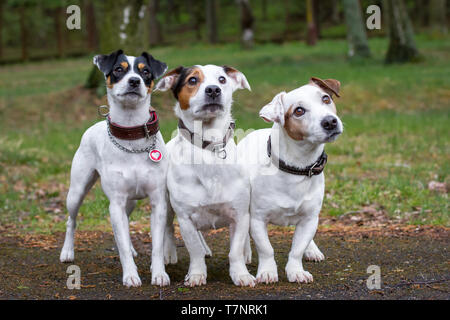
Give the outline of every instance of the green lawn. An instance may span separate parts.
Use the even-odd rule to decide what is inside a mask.
[[[342,84],[342,97],[337,101],[338,111],[345,124],[344,135],[328,147],[329,165],[326,170],[327,190],[322,215],[339,215],[369,206],[386,212],[389,216],[405,218],[411,223],[449,225],[448,194],[427,189],[429,181],[449,182],[450,39],[432,40],[420,35],[417,44],[426,61],[415,64],[385,66],[382,59],[388,44],[384,39],[371,39],[370,45],[375,58],[361,61],[348,61],[345,56],[347,48],[344,40],[326,40],[311,48],[299,43],[261,45],[250,51],[242,51],[238,45],[195,46],[158,48],[150,53],[169,64],[170,69],[179,65],[206,64],[232,65],[244,72],[252,87],[252,92],[242,91],[235,95],[234,113],[238,127],[245,130],[268,127],[258,116],[259,109],[281,90],[290,90],[306,83],[311,76],[339,79]],[[65,212],[64,203],[68,185],[71,160],[84,130],[100,119],[95,106],[105,102],[81,88],[91,67],[91,57],[50,61],[0,67],[0,224],[12,223],[27,231],[50,232],[64,229]],[[81,208],[79,227],[83,229],[109,228],[106,199],[97,183]],[[167,142],[177,123],[172,113],[174,99],[170,93],[157,92],[152,97],[154,106],[160,111],[162,132]],[[132,219],[148,223],[149,207],[142,201]]]

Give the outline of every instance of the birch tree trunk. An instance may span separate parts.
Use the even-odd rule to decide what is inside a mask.
[[[368,57],[371,55],[370,50],[368,44],[367,37],[360,6],[359,0],[343,0],[344,11],[347,28],[347,36],[349,49],[348,53],[349,57]]]

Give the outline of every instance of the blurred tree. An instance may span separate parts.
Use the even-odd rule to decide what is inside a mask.
[[[370,49],[369,49],[365,27],[362,16],[359,0],[343,0],[344,11],[347,28],[347,37],[348,41],[349,49],[348,53],[349,57],[370,57]]]
[[[446,12],[447,14],[446,0],[429,0],[429,13],[431,25],[432,32],[438,34],[447,34],[447,27]]]
[[[338,24],[340,21],[339,0],[332,0],[332,9],[331,20],[333,24]]]
[[[3,32],[3,14],[4,2],[2,1],[0,1],[0,59],[4,58],[3,57],[3,36],[2,38]]]
[[[217,17],[217,8],[218,4],[217,0],[205,0],[206,2],[206,23],[207,27],[208,41],[213,44],[217,43],[218,41]]]
[[[20,32],[21,44],[21,59],[24,61],[28,60],[29,57],[28,52],[28,30],[26,20],[26,15],[27,5],[23,3],[19,5]]]
[[[262,19],[265,20],[267,20],[268,17],[267,12],[267,7],[268,5],[267,0],[261,0]]]
[[[123,0],[104,0],[104,1],[97,3],[99,12],[103,13],[99,17],[101,18],[99,24],[102,26],[99,30],[99,53],[104,54],[108,54],[119,49],[123,45],[120,36],[120,31],[121,21],[123,21],[123,17],[125,5],[129,1]],[[106,91],[104,84],[104,77],[97,67],[93,66],[89,74],[85,87],[88,88],[97,89],[97,94],[102,97]]]
[[[162,33],[160,24],[158,19],[159,5],[159,0],[149,0],[148,3],[149,20],[148,18],[149,26],[149,42],[150,46],[156,45],[162,43],[163,41]]]
[[[186,4],[190,17],[190,23],[194,29],[195,33],[196,40],[200,41],[202,38],[201,26],[204,21],[204,19],[202,19],[203,15],[203,9],[201,3],[201,2],[194,0],[186,0]]]
[[[389,29],[389,47],[385,59],[386,63],[416,61],[419,57],[419,53],[416,46],[414,38],[414,34],[411,21],[410,21],[405,4],[403,0],[398,0],[394,1],[384,0],[383,4],[385,15]]]
[[[88,48],[90,52],[93,52],[98,49],[98,33],[96,21],[95,7],[93,1],[89,0],[84,0],[84,4],[86,12],[86,20],[87,40]]]
[[[249,1],[250,0],[238,0],[238,4],[240,8],[240,17],[242,37],[242,45],[246,48],[250,48],[253,46],[254,34],[253,28],[254,20],[251,7]]]
[[[312,46],[316,44],[318,35],[317,33],[317,29],[315,21],[314,6],[313,0],[307,0],[306,3],[306,10],[307,30],[307,44]]]
[[[143,0],[126,0],[127,5],[123,9],[123,16],[121,28],[121,45],[122,49],[126,50],[130,54],[140,54],[142,50],[143,45],[142,44],[141,34],[138,32],[139,26],[142,21],[140,14],[140,11],[143,4]]]
[[[64,17],[65,12],[61,6],[57,6],[52,10],[53,14],[55,31],[57,46],[57,54],[59,58],[63,57],[64,54],[63,31],[65,28],[65,26],[62,20]]]

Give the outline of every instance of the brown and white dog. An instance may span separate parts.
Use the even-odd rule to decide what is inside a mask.
[[[248,271],[245,264],[244,247],[248,240],[250,188],[249,181],[242,166],[236,163],[236,145],[233,139],[234,123],[231,116],[232,94],[237,89],[251,89],[244,74],[233,68],[213,65],[198,65],[188,68],[180,67],[166,74],[155,87],[163,91],[171,89],[177,101],[174,110],[179,119],[178,133],[167,145],[170,157],[167,181],[171,205],[176,213],[183,239],[190,255],[190,264],[188,273],[185,278],[185,285],[194,286],[206,284],[207,273],[205,257],[210,251],[199,231],[217,227],[230,226],[230,276],[235,285],[246,286],[255,286],[255,279]],[[170,224],[166,243],[170,243],[174,235]],[[169,255],[176,255],[172,250]],[[168,246],[174,248],[173,244]]]
[[[332,79],[323,80],[312,77],[310,83],[289,92],[282,92],[275,96],[272,101],[261,109],[260,116],[266,121],[274,123],[271,129],[263,129],[252,132],[239,143],[237,148],[240,163],[246,167],[250,176],[251,192],[251,203],[250,207],[251,219],[251,234],[257,249],[259,261],[256,279],[260,282],[269,283],[278,281],[277,266],[274,257],[274,251],[269,240],[267,229],[267,223],[285,226],[292,225],[296,227],[286,269],[287,278],[291,282],[310,282],[314,279],[309,272],[303,269],[302,258],[305,257],[310,260],[320,261],[325,258],[313,241],[317,226],[325,189],[325,179],[322,171],[326,162],[324,150],[325,143],[333,142],[343,132],[343,125],[336,113],[333,97],[338,96],[340,85],[339,81]]]

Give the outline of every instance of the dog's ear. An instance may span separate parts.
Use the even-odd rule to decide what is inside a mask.
[[[143,52],[141,55],[146,59],[149,66],[153,75],[154,79],[158,79],[160,77],[166,72],[167,68],[167,64],[158,60],[154,59],[154,57],[146,52]]]
[[[157,84],[155,88],[155,90],[164,91],[174,88],[177,82],[180,75],[184,68],[183,66],[180,66],[170,71],[166,74],[164,76]]]
[[[284,126],[285,111],[283,98],[286,94],[286,92],[280,92],[280,93],[276,95],[270,103],[266,105],[260,110],[259,115],[262,118],[267,122],[274,122],[278,123],[282,126]]]
[[[251,92],[251,88],[244,74],[238,70],[232,67],[227,66],[223,66],[223,68],[225,72],[233,81],[234,82],[233,91],[239,89],[247,89]]]
[[[309,83],[315,85],[319,87],[326,92],[333,98],[333,95],[337,95],[335,96],[340,97],[339,92],[340,88],[340,84],[341,85],[339,81],[334,79],[327,79],[323,80],[319,78],[315,77],[311,77]]]
[[[116,62],[118,57],[122,54],[123,54],[123,50],[120,49],[108,55],[97,55],[93,58],[93,62],[105,76],[105,77],[111,73],[113,67]]]

